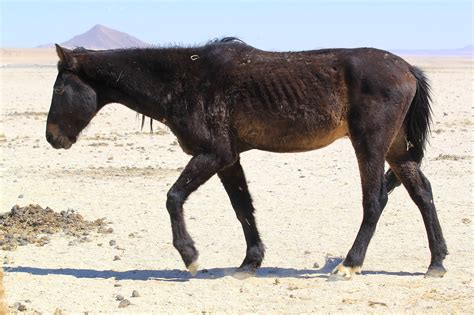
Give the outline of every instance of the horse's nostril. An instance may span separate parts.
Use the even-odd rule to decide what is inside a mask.
[[[53,135],[51,133],[47,132],[46,134],[46,138],[48,142],[51,142],[53,139]]]

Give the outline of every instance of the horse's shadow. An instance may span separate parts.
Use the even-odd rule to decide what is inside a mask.
[[[25,267],[19,266],[17,267],[4,267],[5,272],[10,273],[28,273],[34,275],[63,275],[72,276],[78,278],[90,278],[88,279],[101,278],[105,279],[112,278],[119,280],[153,280],[177,282],[183,282],[195,279],[217,279],[233,275],[236,268],[216,268],[200,270],[194,277],[187,271],[173,269],[175,270],[132,270],[124,271],[102,270],[87,269],[65,268],[56,268],[58,269],[47,268]],[[327,279],[330,273],[342,260],[342,258],[327,257],[324,266],[318,269],[302,269],[271,267],[263,267],[258,270],[255,276],[259,278],[320,278]],[[419,276],[423,273],[397,272],[375,271],[366,271],[362,273],[368,275],[379,274],[397,276]]]

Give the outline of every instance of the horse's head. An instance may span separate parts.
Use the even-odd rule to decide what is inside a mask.
[[[69,50],[56,45],[56,50],[59,57],[58,70],[58,74],[54,86],[52,101],[47,120],[46,139],[54,148],[59,149],[61,148],[68,149],[75,143],[80,132],[87,126],[98,110],[98,104],[96,92],[93,87],[89,85],[80,78],[80,67],[78,58]]]

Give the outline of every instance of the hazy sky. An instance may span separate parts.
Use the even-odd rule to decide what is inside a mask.
[[[314,1],[269,1],[206,0],[196,1],[114,1],[110,0],[80,1],[47,1],[1,0],[1,47],[32,47],[46,43],[63,42],[78,34],[85,32],[97,23],[131,34],[146,42],[153,44],[177,43],[196,44],[221,36],[237,36],[254,46],[265,49],[292,50],[326,47],[344,47],[369,46],[387,49],[420,49],[457,48],[473,44],[473,8],[471,0],[456,0],[434,1],[423,0],[389,1]]]

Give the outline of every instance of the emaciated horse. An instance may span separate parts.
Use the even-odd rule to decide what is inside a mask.
[[[190,194],[216,174],[221,180],[243,229],[247,245],[246,257],[237,271],[238,275],[253,274],[261,265],[265,250],[257,229],[252,201],[239,159],[240,153],[254,149],[276,152],[300,152],[322,148],[339,138],[348,136],[356,153],[362,183],[363,201],[363,220],[355,240],[345,259],[332,273],[330,279],[348,279],[361,271],[367,248],[388,198],[388,192],[402,183],[421,212],[428,236],[431,260],[426,276],[441,277],[446,271],[443,264],[447,249],[437,215],[429,182],[420,169],[430,124],[430,105],[429,86],[423,72],[392,53],[371,48],[347,49],[329,49],[295,52],[267,52],[252,47],[235,38],[224,38],[199,47],[154,48],[93,51],[81,48],[69,50],[56,45],[59,60],[57,77],[46,129],[46,140],[55,148],[70,148],[81,132],[102,107],[110,103],[119,103],[168,126],[177,138],[182,149],[192,157],[168,193],[166,205],[171,221],[173,243],[191,274],[196,272],[198,253],[186,228],[183,216],[183,205]],[[384,175],[384,161],[389,162],[390,168]]]

